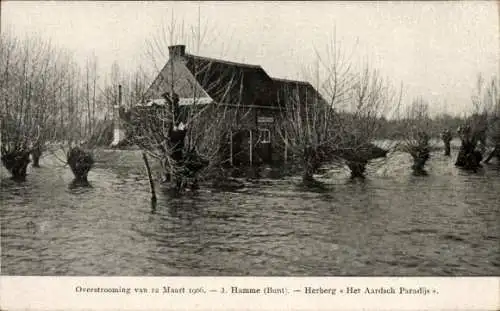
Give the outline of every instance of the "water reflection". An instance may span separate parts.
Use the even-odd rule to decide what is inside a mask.
[[[152,214],[156,214],[157,206],[157,200],[152,198],[150,201],[151,213]]]
[[[88,180],[84,180],[78,179],[75,178],[69,185],[68,187],[72,190],[82,188],[92,188],[92,186]]]
[[[138,168],[131,165],[135,155],[121,153],[117,159],[127,159],[123,166],[108,153],[107,157],[114,167],[106,168],[103,162],[89,174],[90,187],[70,187],[73,176],[68,169],[47,168],[31,172],[26,183],[19,184],[9,180],[1,180],[0,199],[2,203],[2,272],[6,274],[67,275],[406,275],[490,275],[499,273],[498,255],[500,204],[500,176],[492,164],[484,167],[483,173],[463,172],[455,168],[451,160],[439,155],[434,156],[428,163],[429,175],[424,178],[411,176],[411,159],[401,154],[393,154],[391,160],[368,167],[366,179],[350,179],[346,168],[327,168],[315,178],[321,182],[319,187],[303,186],[300,174],[284,176],[277,171],[265,169],[253,174],[249,180],[244,177],[234,179],[235,187],[223,190],[207,187],[181,195],[157,186],[157,203],[152,203],[147,178]],[[143,166],[138,152],[137,164]]]
[[[195,200],[190,199],[186,200],[182,200],[178,198],[176,198],[168,202],[167,209],[169,215],[173,218],[185,219],[189,221],[188,224],[192,224],[193,220],[200,217],[202,213],[203,206],[196,204]]]

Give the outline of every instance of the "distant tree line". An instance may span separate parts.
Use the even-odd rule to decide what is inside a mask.
[[[451,131],[453,136],[458,137],[456,133],[457,129],[465,122],[466,118],[456,116],[452,116],[448,114],[441,114],[434,117],[430,118],[427,124],[426,130],[431,138],[440,139],[443,130],[448,129]],[[403,119],[389,119],[382,117],[377,120],[379,124],[376,136],[377,139],[391,139],[396,140],[405,138],[406,132],[407,120]]]
[[[456,166],[475,169],[485,156],[487,160],[500,154],[498,83],[496,78],[487,83],[479,76],[477,93],[472,96],[473,114],[464,118],[443,114],[430,118],[428,102],[418,97],[407,107],[402,107],[403,86],[395,87],[376,69],[367,64],[360,67],[351,59],[334,37],[321,57],[319,52],[315,65],[303,70],[325,98],[306,99],[289,94],[289,101],[279,112],[280,122],[277,132],[301,167],[303,183],[316,184],[314,176],[323,165],[331,163],[348,167],[352,177],[363,177],[367,163],[372,159],[385,156],[391,147],[412,155],[414,172],[423,174],[425,163],[430,157],[430,139],[458,137],[461,144]],[[99,78],[96,57],[89,57],[84,66],[79,65],[71,54],[37,37],[19,38],[5,31],[1,36],[0,53],[0,131],[2,143],[0,153],[2,163],[15,179],[24,180],[29,162],[38,165],[42,154],[61,149],[65,152],[61,162],[70,167],[78,183],[86,184],[88,174],[94,163],[94,150],[99,146],[108,145],[113,136],[113,121],[118,113],[117,104],[131,108],[143,101],[149,76],[140,68],[132,73],[123,73],[117,63],[113,64],[110,75]],[[232,130],[238,127],[233,111],[217,103],[194,109],[189,109],[181,125],[179,114],[173,111],[151,115],[136,115],[136,122],[125,119],[126,126],[134,134],[130,141],[142,150],[149,171],[146,154],[159,161],[166,180],[172,181],[178,192],[189,186],[196,188],[198,179],[226,174],[222,165],[228,161],[220,155]],[[174,24],[147,46],[164,54],[175,33]],[[202,46],[204,33],[194,26],[188,33],[194,33],[196,50]],[[395,140],[396,144],[383,149],[372,144],[377,140]],[[180,104],[172,95],[164,94],[174,109]],[[230,78],[224,94],[238,82]],[[485,148],[487,144],[495,146],[487,156]],[[195,73],[202,74],[209,69],[202,66]],[[198,90],[193,86],[193,98],[199,98]],[[165,58],[155,57],[152,49],[149,54],[152,60]],[[230,104],[237,107],[240,102],[236,99]]]

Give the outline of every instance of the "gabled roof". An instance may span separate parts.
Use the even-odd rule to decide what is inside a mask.
[[[310,103],[321,102],[327,103],[326,102],[321,95],[309,82],[276,78],[272,78],[277,92],[278,99],[277,101],[282,105],[287,103],[291,101],[298,101],[302,102],[306,101]]]
[[[182,105],[184,99],[197,98],[196,103],[207,103],[212,101],[224,104],[252,106],[276,106],[287,103],[293,100],[301,102],[305,100],[312,103],[318,99],[324,101],[321,96],[309,82],[271,78],[261,66],[234,62],[185,53],[185,46],[172,46],[170,59],[153,82],[145,94],[145,98],[156,99],[161,98],[162,93],[174,91],[179,97]]]
[[[190,71],[207,94],[216,102],[236,105],[240,104],[245,105],[269,106],[274,104],[273,80],[267,74],[261,66],[245,64],[198,56],[185,53],[184,57],[186,66]]]

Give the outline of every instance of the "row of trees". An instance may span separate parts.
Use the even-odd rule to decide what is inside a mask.
[[[119,103],[128,109],[145,100],[144,95],[149,82],[147,73],[140,69],[130,75],[124,74],[118,64],[113,64],[110,75],[100,78],[97,73],[97,60],[91,57],[83,67],[78,65],[71,53],[53,46],[50,42],[35,36],[21,39],[10,33],[2,33],[0,49],[1,95],[0,115],[1,119],[1,159],[4,166],[16,180],[24,180],[31,157],[36,167],[42,154],[49,153],[55,156],[64,164],[69,165],[77,181],[86,183],[88,174],[94,163],[94,149],[100,145],[110,145],[113,131],[114,108]],[[208,106],[201,109],[189,109],[185,130],[176,128],[180,125],[176,118],[157,109],[154,121],[147,115],[135,116],[134,120],[143,122],[125,122],[133,137],[133,143],[161,162],[166,178],[175,179],[179,189],[185,187],[188,182],[183,178],[175,178],[190,175],[185,173],[186,167],[192,169],[193,161],[187,161],[185,156],[196,154],[198,159],[207,158],[202,163],[211,170],[226,159],[218,159],[221,137],[227,134],[231,118],[229,108],[220,106]],[[229,81],[226,90],[237,86],[236,77],[220,77]],[[148,56],[153,56],[152,44],[147,44]],[[193,98],[199,96],[193,86]],[[198,72],[207,72],[209,68],[203,67]],[[164,53],[168,50],[165,44],[163,49],[157,49]],[[225,117],[220,119],[221,108]],[[180,163],[179,153],[184,160]],[[231,99],[236,105],[238,99]]]
[[[129,108],[145,100],[144,96],[148,82],[148,76],[142,69],[131,75],[122,74],[117,64],[112,66],[110,78],[106,81],[99,77],[97,59],[92,56],[81,69],[70,54],[37,37],[19,39],[8,33],[2,33],[0,49],[1,131],[2,136],[1,161],[15,179],[24,179],[31,155],[35,167],[43,151],[59,156],[64,151],[61,161],[70,166],[77,180],[86,182],[88,173],[94,162],[93,150],[101,143],[109,144],[112,131],[112,109],[119,101]],[[314,182],[313,176],[321,166],[329,162],[348,166],[353,177],[363,177],[367,163],[372,159],[385,156],[389,148],[398,148],[410,154],[414,160],[413,170],[417,173],[423,173],[425,164],[430,156],[429,133],[429,105],[422,99],[416,99],[402,114],[403,86],[396,87],[367,63],[361,67],[343,51],[334,37],[324,53],[317,53],[317,61],[314,66],[305,70],[306,76],[322,94],[323,98],[289,92],[287,105],[281,107],[279,127],[275,129],[283,142],[298,159],[303,169],[303,180],[307,183]],[[221,151],[250,111],[240,108],[241,99],[233,91],[241,86],[242,78],[233,73],[216,70],[218,76],[211,85],[221,93],[219,100],[211,105],[180,107],[174,93],[175,88],[173,79],[170,93],[164,96],[169,105],[150,109],[145,113],[139,108],[131,109],[127,115],[122,115],[129,133],[131,142],[161,163],[165,179],[173,181],[178,192],[190,185],[195,188],[198,179],[223,176],[223,164],[228,162]],[[478,94],[472,99],[477,112],[459,134],[463,145],[456,165],[471,167],[478,164],[476,148],[478,143],[484,144],[486,131],[496,147],[488,158],[498,155],[498,123],[499,109],[496,79],[487,85],[479,78]],[[392,115],[396,117],[394,123],[398,125],[400,144],[381,149],[372,144],[388,125],[380,120]],[[147,45],[148,55],[154,60],[153,54],[164,53],[174,42],[177,25],[173,23]],[[191,33],[193,46],[199,53],[206,35],[198,26],[181,33]],[[207,77],[213,69],[211,64],[199,63],[194,74]],[[185,85],[195,100],[202,95],[196,85]]]
[[[429,115],[429,105],[425,100],[421,99],[414,101],[404,118],[395,120],[392,125],[400,126],[408,128],[397,139],[402,139],[401,149],[409,153],[414,159],[413,169],[416,175],[426,175],[425,164],[430,157],[430,152],[433,147],[430,139],[437,136],[437,130],[440,130],[440,137],[445,147],[445,155],[450,156],[450,143],[453,137],[459,137],[461,145],[454,165],[459,167],[474,171],[481,167],[481,161],[487,163],[494,157],[498,157],[499,153],[500,132],[500,100],[498,94],[498,80],[494,76],[487,84],[479,74],[476,93],[471,98],[472,113],[464,118],[457,118],[443,117],[432,120]]]
[[[391,107],[398,107],[402,99],[402,87],[396,88],[375,69],[366,64],[361,68],[355,69],[355,64],[342,49],[334,36],[323,57],[319,53],[314,67],[305,69],[306,79],[315,81],[314,85],[323,95],[324,99],[316,97],[314,93],[294,94],[293,90],[286,94],[287,104],[278,112],[280,121],[275,131],[291,153],[298,157],[303,170],[303,181],[308,183],[313,181],[313,176],[321,166],[327,163],[347,164],[354,177],[363,177],[366,165],[372,159],[385,156],[387,151],[372,144],[380,127],[380,117],[390,112]],[[251,113],[251,109],[242,107],[240,98],[233,91],[242,87],[242,77],[223,68],[213,68],[212,64],[200,63],[194,71],[195,76],[207,78],[211,84],[205,83],[205,87],[216,89],[221,94],[216,102],[202,108],[188,107],[183,119],[186,129],[177,130],[175,99],[167,97],[174,95],[176,84],[182,84],[186,95],[195,99],[200,97],[199,89],[188,81],[174,81],[176,68],[168,68],[171,85],[166,99],[173,111],[164,111],[159,107],[153,109],[157,122],[150,121],[150,116],[134,113],[136,122],[127,122],[133,143],[161,162],[166,176],[173,176],[178,189],[187,184],[183,181],[186,176],[192,177],[192,170],[187,167],[203,158],[204,165],[196,165],[196,175],[213,177],[214,172],[221,173],[221,165],[229,160],[221,157],[221,151],[232,138],[232,133],[238,131],[246,115]],[[194,50],[199,53],[205,42],[207,33],[195,26],[187,30],[179,30],[172,17],[172,24],[161,31],[148,45],[148,56],[153,60],[161,59],[165,61],[167,48],[178,42],[175,37],[179,32],[193,34],[189,39],[182,37],[181,42],[191,42]],[[218,77],[214,79],[209,72],[216,72]],[[164,64],[154,66],[158,71]],[[352,107],[347,113],[344,107]]]
[[[474,112],[458,130],[458,134],[461,141],[461,146],[456,161],[456,165],[467,169],[476,170],[481,166],[481,161],[485,158],[485,162],[489,162],[492,157],[500,158],[500,100],[498,88],[498,78],[493,78],[487,83],[481,75],[477,79],[476,93],[471,97]],[[494,148],[487,154],[487,148],[489,144]]]
[[[70,166],[76,181],[86,183],[88,173],[94,163],[93,151],[97,146],[109,144],[112,138],[112,107],[117,103],[118,93],[113,83],[107,86],[98,73],[98,62],[95,56],[88,57],[84,65],[78,64],[71,52],[54,46],[51,42],[35,35],[20,38],[7,31],[1,33],[0,52],[0,106],[1,160],[3,165],[11,174],[14,180],[25,180],[28,165],[32,160],[34,168],[39,165],[40,158],[43,154],[50,153],[60,160],[62,164]],[[111,78],[126,85],[133,85],[132,79],[121,76],[115,77],[117,70],[113,70]],[[142,92],[130,89],[129,95]]]

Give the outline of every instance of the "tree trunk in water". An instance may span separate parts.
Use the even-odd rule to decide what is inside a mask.
[[[1,159],[4,166],[12,175],[12,179],[18,181],[22,181],[26,180],[27,168],[30,162],[30,153],[25,151],[13,151],[15,152],[8,153],[2,156]]]
[[[416,137],[417,143],[409,146],[408,153],[412,156],[413,160],[412,171],[413,169],[413,175],[420,176],[427,175],[425,168],[426,163],[430,157],[429,135],[423,131],[419,131]]]
[[[463,168],[468,169],[475,170],[481,167],[482,155],[479,151],[475,150],[475,144],[471,142],[463,141],[459,151],[455,165]]]
[[[313,175],[316,169],[315,159],[315,155],[313,150],[311,149],[313,148],[307,148],[304,150],[303,159],[304,166],[303,171],[303,183],[306,184],[310,183],[315,181],[314,180]]]
[[[305,169],[303,173],[302,180],[303,185],[307,187],[316,188],[323,188],[323,186],[324,186],[322,182],[315,179],[314,179],[313,175],[315,170]]]
[[[480,163],[483,157],[481,152],[477,150],[478,141],[481,145],[481,147],[485,147],[485,136],[483,132],[473,131],[469,125],[467,125],[459,129],[459,133],[461,141],[461,146],[456,160],[455,165],[462,168],[475,171],[482,166]]]
[[[423,148],[419,148],[416,152],[412,153],[411,154],[413,158],[413,164],[412,166],[413,174],[417,176],[427,175],[427,173],[425,170],[425,165],[427,161],[430,157],[430,152],[429,148],[425,147]]]
[[[147,172],[150,185],[151,197],[152,203],[155,204],[156,204],[157,200],[155,189],[154,182],[149,164],[146,154],[143,152],[142,154],[143,160],[145,164]]]
[[[309,183],[314,181],[313,175],[312,172],[307,169],[305,169],[303,173],[303,177],[302,178],[304,183]]]
[[[31,153],[32,158],[33,162],[33,167],[40,167],[39,161],[42,154],[42,149],[39,145],[38,147],[34,148]]]
[[[172,149],[171,157],[177,167],[182,166],[183,154],[185,144],[184,140],[187,132],[186,130],[182,130],[174,129],[172,126],[169,133],[169,140],[170,138],[169,144]],[[170,176],[169,181],[173,183],[176,192],[181,192],[185,185],[184,179],[181,173],[175,172],[177,173],[170,172]]]
[[[82,149],[78,147],[73,147],[75,148],[71,148],[67,155],[67,161],[74,175],[76,180],[83,182],[88,182],[87,178],[89,172],[94,164],[94,160],[91,152]]]
[[[367,162],[365,161],[348,161],[347,164],[351,172],[351,178],[360,178],[364,179],[365,177],[364,172],[365,174]]]

